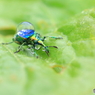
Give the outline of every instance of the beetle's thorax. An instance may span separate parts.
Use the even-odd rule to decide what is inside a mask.
[[[41,40],[41,38],[39,34],[37,33],[36,33],[30,37],[31,40],[35,42],[39,42],[37,41]]]
[[[34,35],[29,38],[36,44],[40,45],[45,46],[39,33],[35,33]]]

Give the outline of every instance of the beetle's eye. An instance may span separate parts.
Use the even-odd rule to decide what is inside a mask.
[[[27,22],[23,22],[19,24],[17,28],[17,32],[21,31],[22,30],[34,30],[34,27],[31,23]]]
[[[34,33],[35,32],[34,27],[31,23],[27,22],[23,22],[19,24],[17,28],[17,34],[22,37],[25,38],[31,37]]]

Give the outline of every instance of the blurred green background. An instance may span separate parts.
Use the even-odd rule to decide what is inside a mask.
[[[43,36],[62,36],[63,38],[62,40],[48,39],[45,42],[46,45],[56,45],[60,48],[58,49],[50,48],[50,54],[49,58],[43,51],[37,51],[39,57],[37,60],[35,57],[31,56],[30,50],[26,49],[26,51],[22,51],[18,54],[14,54],[14,52],[18,46],[16,43],[5,46],[0,44],[0,95],[94,95],[93,90],[95,87],[95,32],[95,1],[93,0],[0,0],[0,43],[5,42],[10,42],[12,38],[16,32],[16,29],[18,24],[24,21],[28,21],[32,23],[35,27],[36,31],[42,35]]]

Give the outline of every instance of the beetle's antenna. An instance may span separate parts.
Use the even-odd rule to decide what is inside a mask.
[[[56,46],[46,46],[49,47],[53,47],[58,49],[58,47]]]
[[[14,42],[11,42],[7,43],[0,43],[3,45],[7,45],[12,43]]]

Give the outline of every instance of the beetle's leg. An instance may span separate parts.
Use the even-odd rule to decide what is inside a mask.
[[[44,47],[46,53],[49,57],[49,50],[47,46],[43,43],[43,40],[39,40],[38,43],[40,45],[43,47]]]
[[[46,46],[49,47],[53,47],[58,49],[58,47],[56,46]]]
[[[46,54],[49,56],[49,51],[48,47],[50,47],[59,48],[56,46],[46,46],[45,48],[44,46]]]
[[[12,43],[14,42],[11,42],[7,43],[0,43],[3,45],[7,45]]]
[[[33,47],[27,46],[29,47],[27,48],[32,50],[32,54],[37,57],[35,58],[38,58],[38,55],[35,50],[35,45],[31,46]]]
[[[48,47],[55,47],[53,46],[45,46],[43,43],[40,48],[36,50],[40,50],[43,46],[44,48],[44,50],[49,57],[49,51]],[[36,51],[35,54],[37,57]],[[34,50],[35,52],[35,48],[34,46]]]
[[[36,57],[37,59],[38,57],[38,55],[34,49],[34,54]]]
[[[45,48],[45,51],[48,56],[49,56],[49,51],[48,46],[43,47]]]
[[[47,37],[48,36],[44,36],[42,39],[43,42]]]
[[[25,43],[21,44],[18,48],[17,51],[13,52],[16,53],[17,53],[21,51],[22,47],[24,44]]]
[[[34,57],[35,55],[37,59],[38,58],[38,54],[36,52],[34,47],[31,49],[34,51],[32,51],[34,55]]]
[[[48,37],[56,39],[62,39],[64,38],[60,37],[48,36]]]
[[[18,45],[18,49],[13,53],[17,53],[20,52],[21,48],[21,44],[19,47]]]
[[[43,42],[47,37],[57,39],[64,39],[62,37],[58,37],[52,36],[44,36],[42,39]]]

